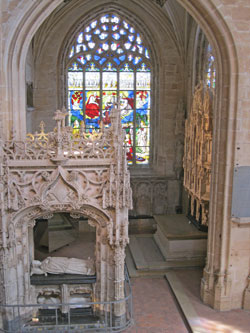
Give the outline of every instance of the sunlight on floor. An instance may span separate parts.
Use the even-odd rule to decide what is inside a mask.
[[[209,332],[224,333],[244,333],[244,332],[231,326],[223,324],[217,321],[209,320],[205,318],[196,318],[198,319],[194,320],[192,327],[194,332],[197,333],[205,333]]]

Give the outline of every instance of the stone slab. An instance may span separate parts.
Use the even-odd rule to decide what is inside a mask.
[[[76,274],[48,274],[47,276],[43,275],[35,275],[35,274],[30,277],[31,284],[34,285],[51,285],[72,284],[88,284],[95,283],[96,281],[96,276]]]
[[[174,239],[178,240],[183,239],[206,239],[207,237],[207,233],[205,232],[199,231],[194,225],[190,223],[187,217],[183,214],[175,214],[171,215],[154,215],[154,218],[157,224],[157,230],[160,229],[163,234],[169,239]]]
[[[183,267],[193,266],[202,266],[205,264],[205,260],[207,248],[207,233],[197,230],[193,225],[188,223],[188,219],[183,214],[177,215],[163,215],[155,217],[157,224],[157,231],[154,236],[155,241],[160,249],[162,254],[167,262],[179,261],[180,262],[187,262]]]
[[[197,319],[199,317],[188,296],[185,291],[185,289],[182,284],[181,282],[176,275],[175,272],[171,271],[166,273],[165,276],[178,302],[183,314],[184,315],[189,327],[190,331],[195,333],[202,332],[195,329],[198,327],[193,327],[193,324]]]

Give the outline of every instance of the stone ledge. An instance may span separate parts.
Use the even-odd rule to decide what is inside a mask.
[[[232,223],[237,225],[239,227],[250,227],[250,217],[233,217],[232,219]]]

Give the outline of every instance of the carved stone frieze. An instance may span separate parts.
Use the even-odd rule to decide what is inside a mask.
[[[193,216],[198,223],[202,225],[207,225],[208,221],[209,198],[210,192],[211,169],[212,151],[212,101],[210,89],[202,84],[199,84],[195,90],[191,110],[185,124],[185,145],[183,162],[184,172],[184,186],[187,191],[190,198],[190,215]]]
[[[133,208],[132,215],[139,216],[144,215],[165,214],[169,212],[168,201],[168,179],[163,177],[144,177],[143,179],[139,177],[138,178],[134,177],[131,181],[133,196]]]

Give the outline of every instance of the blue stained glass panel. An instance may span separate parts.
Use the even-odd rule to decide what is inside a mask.
[[[102,25],[101,27],[104,31],[108,31],[109,27],[108,29],[108,25]]]
[[[119,54],[125,53],[124,52],[122,48],[118,48],[117,51],[118,55]],[[124,57],[124,59],[125,59],[125,58]]]
[[[123,21],[123,25],[125,29],[129,29],[130,25],[125,21]]]
[[[114,23],[119,23],[120,20],[117,16],[113,15],[112,14],[111,22]]]
[[[83,113],[82,109],[83,105],[83,93],[82,91],[78,91],[72,90],[74,91],[69,90],[68,99],[69,113],[70,123],[72,127],[79,128],[80,124],[80,123],[83,119]]]
[[[150,93],[149,91],[141,90],[136,92],[136,109],[141,110],[149,109],[150,107]]]
[[[102,24],[103,23],[108,23],[109,21],[109,15],[104,15],[106,16],[102,16],[100,20]]]
[[[68,105],[69,105],[71,111],[76,110],[82,110],[83,108],[83,92],[81,91],[74,90],[70,90],[69,93],[69,101]]]
[[[126,55],[123,55],[119,57],[120,61],[122,61],[122,62],[126,59]]]
[[[106,33],[101,33],[99,36],[100,39],[103,40],[107,38],[108,36],[108,34]]]
[[[116,33],[112,34],[112,36],[115,40],[119,40],[120,38],[120,34],[119,33]]]
[[[133,60],[133,64],[135,65],[139,64],[142,60],[142,58],[140,57],[135,57]]]
[[[91,28],[95,28],[97,24],[97,21],[94,21],[90,24]]]
[[[106,59],[107,58],[103,58],[99,61],[100,65],[103,65],[105,63]]]
[[[120,65],[120,62],[117,58],[113,58],[113,59],[117,65]]]
[[[134,106],[134,91],[120,91],[120,101],[121,119],[122,125],[127,126],[133,126],[133,118],[134,110],[133,112]]]

